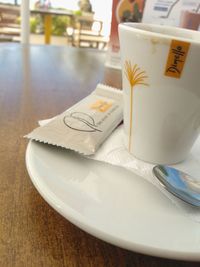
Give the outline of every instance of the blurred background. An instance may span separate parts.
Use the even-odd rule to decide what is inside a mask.
[[[65,45],[67,44],[77,46],[81,45],[87,47],[89,46],[97,48],[106,48],[110,33],[112,8],[112,0],[103,0],[99,1],[95,0],[86,1],[68,0],[56,0],[44,1],[30,0],[30,43],[35,44],[44,44],[45,40],[43,36],[45,29],[45,14],[38,11],[43,11],[54,10],[51,21],[51,44],[58,45]],[[1,41],[13,41],[15,42],[20,41],[20,34],[17,30],[17,24],[20,25],[21,18],[20,13],[21,0],[0,0],[0,29]],[[81,42],[84,44],[78,44],[79,33],[85,35],[85,42]],[[101,40],[102,41],[101,45],[95,43],[95,38]],[[92,44],[92,38],[93,37],[94,41]],[[59,15],[59,12],[62,13],[64,14]],[[3,20],[5,20],[6,24]]]
[[[23,42],[22,38],[22,34],[25,30],[29,36],[25,41],[34,44],[66,45],[77,47],[92,48],[100,50],[109,50],[113,61],[113,66],[117,65],[119,61],[119,47],[117,27],[119,22],[141,22],[168,25],[186,28],[194,30],[200,30],[200,0],[28,0],[0,0],[0,42]],[[22,23],[26,18],[26,24]]]

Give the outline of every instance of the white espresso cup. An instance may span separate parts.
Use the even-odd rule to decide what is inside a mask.
[[[174,164],[184,160],[187,156],[199,133],[200,129],[200,32],[172,27],[138,23],[127,23],[119,25],[119,33],[121,57],[124,101],[124,117],[125,143],[128,150],[136,157],[147,162],[163,164]]]

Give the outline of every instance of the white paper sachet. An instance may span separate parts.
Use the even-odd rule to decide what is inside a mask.
[[[85,155],[90,155],[94,154],[103,142],[119,124],[122,120],[123,113],[122,98],[122,91],[102,84],[98,84],[94,92],[61,114],[57,116],[52,120],[43,126],[37,128],[24,137],[34,140],[54,145],[73,150]]]

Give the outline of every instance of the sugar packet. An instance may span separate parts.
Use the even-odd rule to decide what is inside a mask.
[[[61,114],[57,116],[52,120],[43,126],[36,128],[32,132],[25,136],[30,139],[73,150],[85,155],[91,155],[95,153],[99,147],[104,141],[119,124],[122,120],[123,114],[122,95],[122,91],[102,84],[98,84],[95,90],[88,96]]]

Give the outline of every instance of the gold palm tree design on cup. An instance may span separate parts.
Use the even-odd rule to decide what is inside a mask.
[[[133,107],[133,89],[135,85],[142,85],[149,86],[149,84],[145,83],[145,79],[149,78],[148,77],[145,71],[141,71],[140,66],[139,68],[137,64],[135,64],[132,66],[131,62],[126,60],[124,66],[125,64],[125,73],[126,77],[129,82],[131,95],[130,98],[130,118],[129,141],[129,153],[131,149],[131,143],[132,129],[132,125]]]

